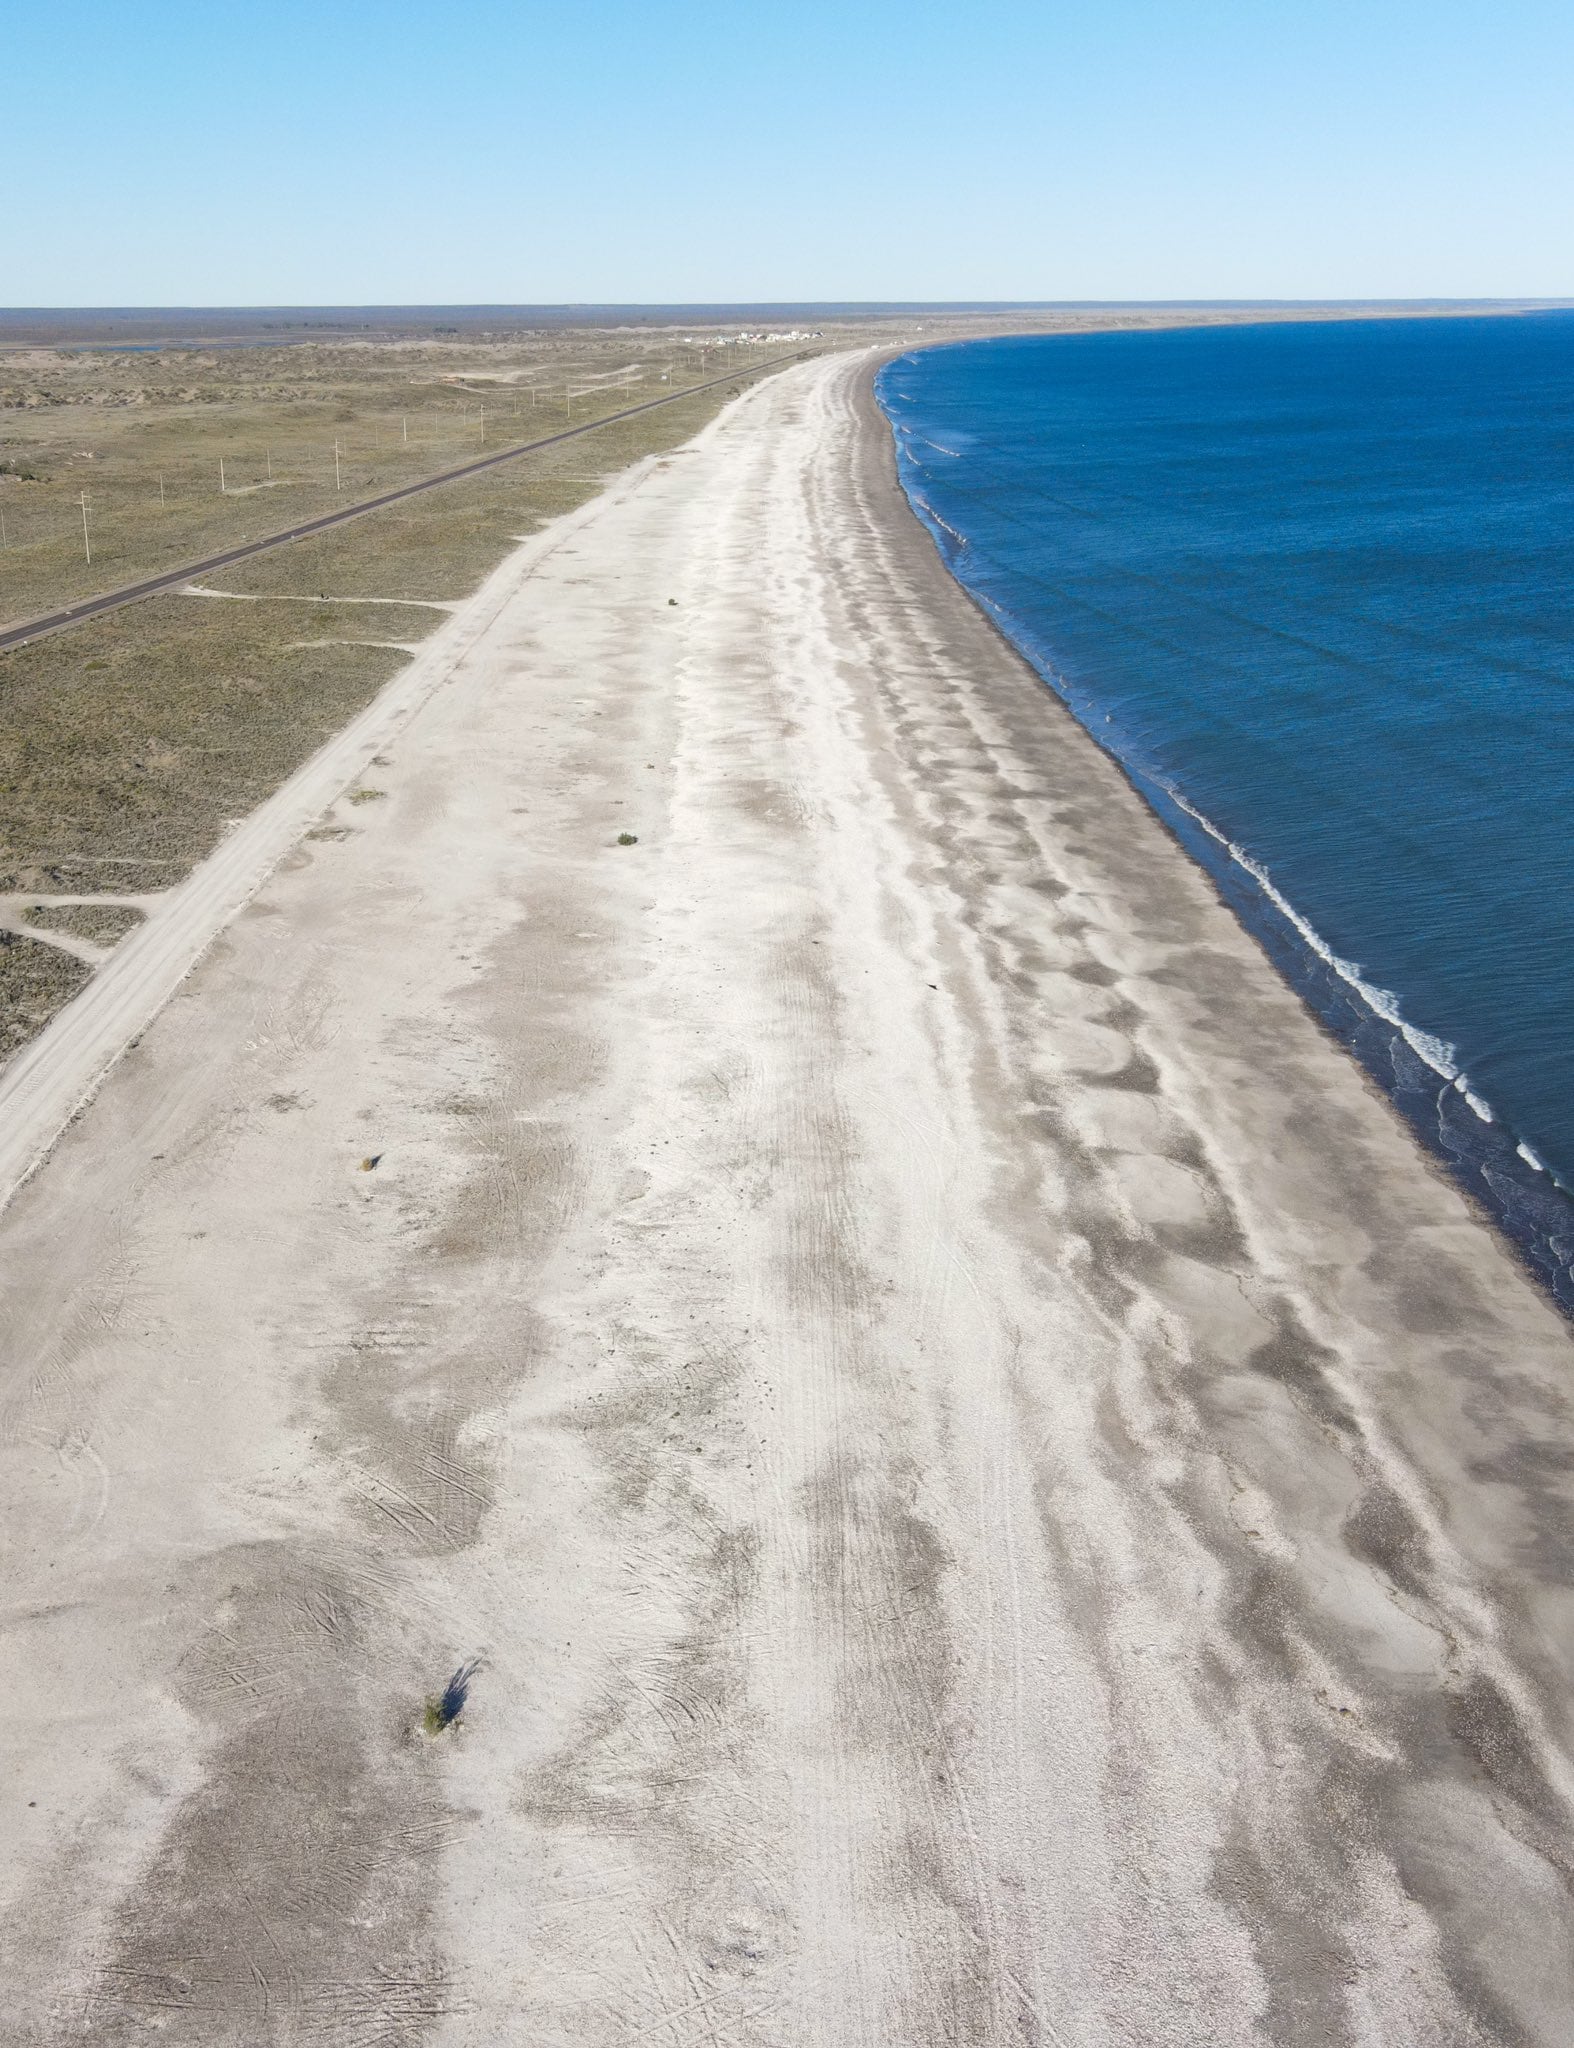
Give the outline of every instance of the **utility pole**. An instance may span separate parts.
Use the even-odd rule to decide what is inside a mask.
[[[8,549],[9,545],[4,522],[3,512],[0,512],[0,549]]]
[[[81,493],[79,502],[81,506],[83,527],[85,556],[87,563],[91,565],[91,555],[88,524],[88,496],[85,490]]]
[[[340,455],[339,443],[336,438],[334,445],[335,477],[335,487],[337,493],[341,488]]]
[[[161,511],[166,508],[164,477],[161,472],[158,477]]]
[[[267,477],[271,482],[272,478],[271,457],[271,447],[265,450],[267,469]]]
[[[408,422],[407,415],[402,415],[402,436],[404,444],[408,445]]]
[[[219,460],[221,480],[221,495],[227,494],[225,480],[224,461],[222,457]]]

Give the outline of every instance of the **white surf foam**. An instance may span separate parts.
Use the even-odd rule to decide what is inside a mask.
[[[1496,1119],[1492,1108],[1481,1098],[1474,1093],[1467,1084],[1467,1077],[1462,1074],[1455,1079],[1454,1086],[1477,1116],[1486,1123],[1494,1123]]]
[[[959,548],[966,548],[970,545],[967,537],[942,517],[922,494],[910,488],[909,495],[915,506],[919,508],[926,519],[949,535],[957,544]]]
[[[1172,801],[1241,867],[1319,959],[1349,987],[1372,1012],[1394,1028],[1425,1065],[1457,1088],[1476,1115],[1484,1122],[1496,1121],[1491,1107],[1467,1086],[1467,1077],[1459,1070],[1455,1047],[1404,1018],[1397,995],[1365,979],[1358,964],[1342,958],[1276,886],[1263,866],[1222,832],[1169,782],[1159,781]]]

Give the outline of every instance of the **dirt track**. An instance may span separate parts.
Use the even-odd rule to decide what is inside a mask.
[[[856,360],[789,371],[534,549],[452,635],[452,663],[368,775],[387,799],[337,810],[243,909],[0,1219],[0,1481],[6,1717],[0,1880],[8,1986],[0,2040],[765,2048],[1530,2042],[1562,2048],[1574,2032],[1569,1341],[1566,1329],[1292,998],[1111,768],[945,579],[902,502]],[[466,1658],[482,1659],[463,1718],[429,1738],[422,1706]],[[40,1088],[71,1059],[72,1011],[38,1042]]]

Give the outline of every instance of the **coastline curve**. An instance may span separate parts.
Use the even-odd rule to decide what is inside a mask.
[[[903,420],[887,372],[921,352],[910,348],[888,354],[872,377],[873,396],[889,427],[897,475],[916,520],[925,528],[946,571],[1119,771],[1197,866],[1311,1013],[1396,1107],[1426,1151],[1490,1221],[1564,1313],[1574,1319],[1574,1195],[1464,1069],[1453,1045],[1405,1016],[1403,992],[1381,986],[1332,946],[1278,883],[1269,867],[1219,825],[1101,698],[1096,687],[1074,684],[1055,657],[1051,636],[984,584],[970,536],[934,504],[912,445],[916,441],[958,460],[962,451],[937,444]],[[987,349],[997,336],[934,343],[933,350]]]

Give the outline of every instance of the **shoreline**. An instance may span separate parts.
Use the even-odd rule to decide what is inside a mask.
[[[1458,1195],[1489,1238],[1560,1315],[1571,1313],[1487,1203],[1454,1172],[1441,1146],[1433,1146],[1351,1043],[1296,984],[1294,976],[1279,964],[1269,943],[1221,886],[1221,873],[1191,848],[1177,826],[1186,813],[1177,796],[1104,743],[1051,678],[946,560],[928,518],[914,502],[901,473],[893,421],[879,400],[874,385],[886,363],[914,350],[907,348],[886,351],[869,366],[859,408],[860,434],[889,443],[888,478],[931,560],[937,589],[960,598],[994,644],[1034,687],[1051,718],[1066,720],[1072,732],[1108,766],[1181,863],[1202,882],[1256,958],[1261,959],[1300,1013],[1332,1052],[1350,1065],[1371,1099],[1392,1119],[1413,1149],[1417,1168]],[[1199,831],[1213,830],[1197,815]],[[1166,815],[1166,803],[1174,808],[1175,818]],[[949,340],[936,346],[967,345]],[[881,466],[876,456],[872,466],[877,475]]]
[[[1224,902],[1336,1045],[1353,1059],[1414,1135],[1427,1161],[1440,1167],[1563,1315],[1574,1320],[1574,1272],[1556,1246],[1574,1242],[1574,1195],[1502,1125],[1492,1105],[1482,1104],[1447,1055],[1402,1015],[1403,994],[1368,986],[1331,948],[1258,866],[1157,769],[1123,750],[1121,739],[1103,736],[1028,627],[971,585],[959,556],[968,539],[950,527],[906,475],[895,418],[877,395],[880,372],[907,351],[892,351],[874,372],[875,400],[892,434],[897,475],[915,518],[929,532],[943,568],[1100,751],[1113,761],[1185,855],[1209,877]],[[1402,1043],[1435,1084],[1403,1080],[1395,1058]],[[1470,1125],[1452,1125],[1444,1109],[1457,1109],[1456,1094],[1472,1113]],[[1088,713],[1098,708],[1097,696],[1084,692]]]
[[[575,517],[383,751],[382,796],[279,863],[0,1215],[0,1528],[12,1566],[0,1644],[13,1692],[70,1709],[16,1719],[0,1807],[0,1906],[17,2028],[119,2048],[155,2023],[172,2048],[357,2028],[428,2048],[607,2048],[640,2032],[766,2048],[1152,2038],[1180,2047],[1506,2037],[1562,2048],[1574,1977],[1562,1880],[1574,1829],[1567,1329],[1358,1070],[1329,1040],[1135,790],[948,573],[902,491],[866,356],[788,370]],[[446,1733],[423,1714],[460,1670],[471,1696]]]

